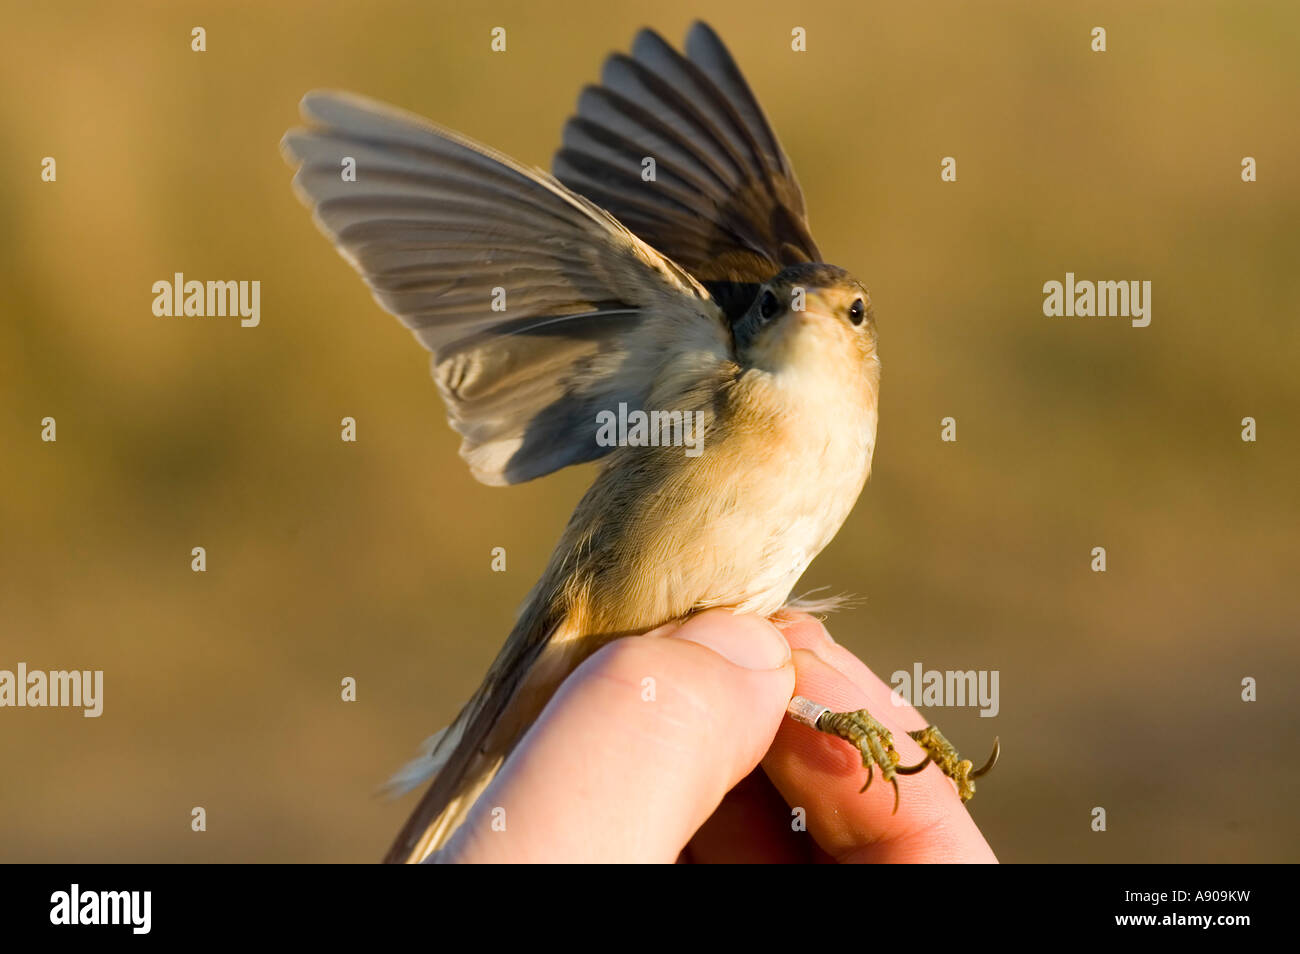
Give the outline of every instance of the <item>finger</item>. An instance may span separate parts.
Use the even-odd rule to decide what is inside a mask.
[[[836,643],[820,620],[805,613],[786,610],[776,621],[792,649],[806,649],[839,672],[850,685],[871,697],[875,706],[883,709],[878,692],[882,686],[888,696],[885,702],[898,726],[907,731],[923,728],[929,723],[916,709],[894,693],[860,660],[844,647]],[[851,709],[841,709],[839,704],[816,697],[809,697],[838,711],[851,711]],[[877,710],[865,705],[878,718]],[[919,746],[912,750],[920,754]]]
[[[762,765],[789,805],[806,809],[808,830],[823,849],[842,862],[991,862],[997,860],[958,797],[952,782],[932,767],[914,776],[898,777],[902,795],[895,815],[893,786],[883,783],[877,767],[871,791],[858,794],[866,775],[857,750],[843,741],[786,719]],[[795,647],[796,693],[841,712],[865,708],[893,733],[895,744],[905,765],[920,761],[924,752],[904,733],[907,728],[922,728],[926,721],[910,706],[895,706],[890,688],[847,651],[831,642],[819,623],[804,616],[784,626],[785,637]]]
[[[754,770],[726,795],[719,806],[694,835],[687,847],[684,860],[701,864],[807,863],[814,860],[815,843],[805,831],[797,830],[790,809],[761,768]]]
[[[566,681],[482,796],[439,860],[500,861],[672,862],[727,793],[760,763],[779,726],[795,683],[789,648],[779,631],[766,620],[720,610],[705,613],[668,632],[619,639],[591,657]]]

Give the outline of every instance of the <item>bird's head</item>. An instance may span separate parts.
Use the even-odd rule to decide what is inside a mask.
[[[861,377],[871,384],[878,378],[877,333],[870,295],[865,286],[840,267],[819,263],[810,263],[788,266],[761,286],[747,312],[732,326],[737,356],[744,364],[786,379],[807,381]]]

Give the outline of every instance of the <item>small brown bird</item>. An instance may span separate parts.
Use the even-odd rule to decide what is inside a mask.
[[[347,94],[310,93],[301,108],[314,127],[286,134],[284,152],[299,167],[294,184],[321,227],[370,285],[379,304],[403,321],[433,354],[433,373],[474,476],[491,485],[523,482],[573,463],[605,458],[484,682],[452,724],[395,781],[403,788],[434,780],[389,852],[388,862],[421,861],[444,844],[567,675],[604,644],[714,606],[770,616],[786,605],[795,582],[845,521],[869,474],[875,442],[879,375],[876,324],[868,290],[844,270],[821,262],[791,165],[730,54],[710,27],[696,23],[681,54],[648,29],[636,37],[631,54],[609,57],[600,84],[584,89],[549,176],[410,115]],[[976,775],[933,728],[914,734],[929,756],[918,766],[901,769],[888,731],[865,712],[836,713],[796,697],[791,716],[850,741],[889,782],[934,760],[968,798]],[[653,435],[629,433],[614,447],[598,436],[599,421],[629,408],[655,413]],[[680,420],[693,422],[701,441],[684,448]]]

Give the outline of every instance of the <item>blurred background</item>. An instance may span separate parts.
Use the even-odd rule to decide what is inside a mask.
[[[1300,229],[1300,7],[1293,3],[861,3],[663,2],[619,8],[605,2],[497,3],[168,2],[5,4],[0,57],[0,311],[0,669],[104,669],[104,716],[67,709],[0,709],[0,861],[375,861],[415,801],[378,799],[373,792],[475,689],[593,471],[590,465],[512,489],[479,486],[462,466],[419,345],[378,307],[293,197],[277,143],[311,87],[349,88],[422,114],[531,164],[546,167],[581,87],[646,24],[678,43],[696,15],[716,26],[755,88],[802,180],[819,246],[873,289],[885,369],[875,474],[846,527],[800,582],[863,598],[828,625],[884,678],[897,669],[998,669],[1001,713],[945,708],[928,714],[974,759],[1000,734],[1005,756],[970,808],[1003,861],[1295,861],[1300,854],[1297,606]],[[1042,285],[1065,275],[1152,281],[1153,323],[1044,318]],[[261,280],[261,324],[154,317],[152,284],[179,271],[195,279]],[[507,27],[508,53],[489,52],[491,27]],[[940,182],[941,157],[957,157],[958,182]],[[1259,182],[1241,182],[1241,157],[1257,157]],[[357,418],[358,443],[340,441],[341,417]],[[1108,29],[1108,53],[1090,51],[1092,27]],[[940,442],[940,419],[956,417],[958,442]],[[191,807],[207,809],[208,832],[190,832]],[[808,53],[790,52],[792,27],[807,29]],[[1090,571],[1092,547],[1107,547],[1108,572]],[[1242,417],[1258,419],[1258,443],[1240,440]],[[358,702],[340,701],[342,677],[358,679]],[[43,417],[57,418],[57,444],[39,440]],[[57,183],[40,181],[43,156],[57,158]],[[193,546],[207,548],[207,573],[190,571]],[[1259,680],[1258,702],[1240,701],[1244,677]],[[495,546],[507,548],[508,572],[489,571]],[[1108,831],[1089,829],[1093,806],[1107,808]],[[194,26],[206,28],[207,52],[190,51]]]

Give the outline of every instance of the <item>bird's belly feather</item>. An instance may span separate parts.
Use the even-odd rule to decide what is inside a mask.
[[[843,524],[867,479],[874,442],[874,407],[863,414],[813,415],[744,407],[720,414],[707,433],[700,457],[685,459],[682,447],[620,448],[579,507],[551,566],[565,566],[570,592],[587,633],[621,634],[646,629],[700,609],[722,605],[744,612],[772,614],[786,602],[796,581]]]

